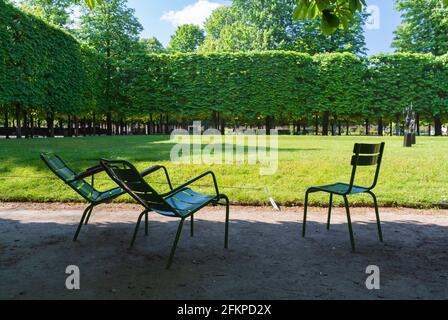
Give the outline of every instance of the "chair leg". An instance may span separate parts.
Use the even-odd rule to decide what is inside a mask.
[[[149,232],[148,223],[149,218],[148,220],[148,212],[146,212],[145,217],[145,236],[148,236]]]
[[[306,231],[307,213],[308,206],[309,190],[307,190],[305,198],[304,209],[303,223],[302,228],[302,237],[305,237]]]
[[[140,214],[136,224],[133,236],[130,244],[130,248],[132,248],[134,244],[139,228],[141,221],[143,216],[147,214],[147,211],[145,210]]]
[[[181,233],[184,221],[184,218],[182,218],[179,224],[174,242],[172,246],[170,256],[167,264],[166,269],[169,269],[171,266],[174,256],[177,246]]]
[[[93,209],[93,207],[92,207],[89,212],[85,220],[85,223],[83,224],[88,225],[90,219]]]
[[[190,236],[193,237],[194,237],[194,215],[191,215],[190,231]]]
[[[327,226],[327,230],[330,230],[331,215],[332,209],[333,198],[333,194],[331,192],[330,195],[329,206],[328,213]]]
[[[351,220],[350,213],[349,205],[348,201],[347,196],[344,195],[344,201],[346,210],[348,225],[349,230],[350,238],[351,243],[352,251],[355,252],[355,244],[353,232]]]
[[[373,198],[375,209],[377,224],[378,231],[380,242],[383,242],[383,238],[381,224],[379,213],[378,205],[376,196],[375,195],[373,192],[369,192],[369,193]]]
[[[93,205],[89,205],[85,210],[78,225],[75,235],[73,239],[73,241],[77,241],[77,239],[79,235],[81,229],[84,223],[86,216],[89,215],[94,206]]]
[[[225,241],[224,248],[226,249],[228,248],[229,236],[229,226],[230,202],[227,196],[223,196],[226,202],[226,213],[225,230]]]

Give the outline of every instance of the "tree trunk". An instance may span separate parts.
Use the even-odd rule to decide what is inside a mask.
[[[225,135],[225,121],[223,117],[220,117],[220,127],[221,135]]]
[[[342,124],[340,120],[338,123],[338,135],[341,136],[342,134]]]
[[[96,135],[96,113],[94,112],[93,111],[92,127],[92,135]]]
[[[319,135],[319,118],[317,113],[315,116],[315,134],[316,136]]]
[[[396,130],[395,128],[396,134],[396,136],[400,136],[400,114],[398,113],[396,113],[396,128],[395,126]]]
[[[31,113],[29,116],[29,124],[30,122],[29,128],[29,132],[30,130],[29,135],[32,140],[34,137],[34,118]]]
[[[434,120],[434,124],[435,136],[442,136],[442,123],[440,117],[435,117]]]
[[[106,119],[107,123],[107,134],[108,136],[112,136],[113,132],[112,121],[112,113],[109,111],[108,111],[106,116],[107,120]]]
[[[54,136],[54,113],[52,112],[48,112],[47,115],[47,137],[49,138],[53,138]]]
[[[368,118],[366,118],[365,123],[365,135],[368,136],[370,135],[370,123]]]
[[[118,122],[116,122],[114,128],[115,126],[115,135],[120,135],[120,123]]]
[[[266,135],[270,135],[270,133],[273,127],[273,117],[271,116],[267,116],[265,120],[266,122],[265,126],[266,128]]]
[[[4,124],[5,130],[6,139],[9,139],[10,138],[9,133],[9,125],[8,112],[9,111],[5,110],[5,114],[4,115],[5,119],[3,120],[5,120]]]
[[[75,137],[78,137],[79,135],[79,122],[77,117],[75,115],[74,120],[75,129],[74,131]]]
[[[154,128],[153,115],[151,112],[150,116],[149,129],[149,135],[155,134],[154,133]]]
[[[21,139],[22,138],[21,123],[21,108],[19,104],[16,104],[15,110],[16,112],[16,137],[17,139]]]
[[[329,126],[329,111],[325,111],[323,114],[322,127],[322,135],[324,136],[328,136]]]
[[[72,120],[70,116],[68,116],[67,129],[67,136],[70,137],[72,136]]]
[[[381,117],[379,117],[378,122],[378,134],[379,136],[383,136],[383,118]]]
[[[83,134],[84,138],[87,134],[86,126],[87,128],[86,123],[86,118],[84,117],[82,121],[82,126]]]
[[[169,122],[169,118],[167,114],[165,117],[165,132],[163,132],[167,135],[171,134],[170,133]]]
[[[23,112],[23,134],[25,137],[25,139],[27,139],[29,138],[28,127],[28,119],[27,112],[25,109]]]
[[[334,136],[335,136],[335,130],[336,120],[336,116],[334,116],[334,117],[331,121],[331,135]]]
[[[348,136],[350,133],[350,125],[348,119],[346,122],[346,135]]]
[[[416,131],[418,136],[420,136],[420,118],[419,114],[416,114]]]

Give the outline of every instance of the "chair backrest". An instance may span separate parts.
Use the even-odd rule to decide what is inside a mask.
[[[113,160],[101,159],[100,163],[110,177],[114,181],[138,202],[148,209],[153,209],[167,211],[177,214],[176,210],[169,205],[159,193],[146,182],[135,167],[130,162],[123,160]]]
[[[51,171],[85,199],[90,202],[94,201],[98,197],[100,193],[96,190],[88,183],[82,179],[76,179],[77,174],[73,170],[67,166],[63,160],[58,156],[52,153],[42,153],[40,156],[44,163],[48,166]]]
[[[372,185],[367,189],[373,189],[376,185],[378,178],[380,170],[385,144],[384,142],[377,144],[365,144],[355,143],[353,151],[354,155],[352,156],[351,165],[353,166],[351,179],[350,182],[350,188],[352,187],[355,179],[356,172],[357,166],[376,166],[375,174]]]

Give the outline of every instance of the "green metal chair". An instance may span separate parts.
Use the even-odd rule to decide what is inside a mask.
[[[87,225],[94,207],[101,204],[109,202],[125,193],[122,189],[118,187],[105,191],[99,191],[94,188],[94,178],[95,174],[105,171],[101,165],[97,165],[88,169],[84,172],[80,174],[75,173],[72,169],[70,169],[60,157],[51,153],[41,153],[41,158],[51,171],[85,199],[89,204],[87,208],[84,211],[74,237],[73,241],[77,240],[79,234],[83,224]],[[91,177],[91,184],[88,183],[83,179]]]
[[[228,249],[229,209],[229,200],[227,196],[220,193],[218,187],[214,173],[210,171],[206,172],[178,187],[173,189],[168,173],[165,167],[161,166],[156,166],[147,170],[150,174],[163,168],[170,188],[169,192],[162,194],[158,193],[149,183],[144,180],[137,170],[130,162],[122,160],[110,160],[102,159],[100,163],[111,178],[113,180],[135,200],[144,207],[144,211],[139,215],[131,242],[130,246],[133,246],[138,232],[142,217],[145,216],[145,235],[148,236],[148,212],[154,212],[166,216],[180,219],[177,231],[166,268],[169,269],[172,263],[185,219],[191,218],[190,228],[191,236],[194,236],[194,214],[201,209],[210,204],[226,206],[225,234],[224,247]],[[211,195],[202,194],[195,191],[188,187],[193,183],[207,176],[211,176],[214,184],[215,194]],[[220,203],[220,200],[225,200],[225,203]]]
[[[350,182],[349,184],[343,183],[337,183],[329,185],[309,188],[306,192],[305,201],[302,236],[305,237],[306,229],[307,210],[309,194],[319,192],[325,192],[330,194],[329,206],[327,224],[327,230],[330,230],[330,224],[333,196],[335,194],[343,197],[345,206],[352,250],[354,253],[355,249],[355,244],[351,220],[348,200],[347,195],[366,193],[370,194],[373,198],[375,209],[379,238],[382,243],[383,241],[382,231],[376,195],[372,191],[377,183],[385,144],[384,142],[380,144],[355,144],[351,162],[352,168],[352,172]],[[376,165],[376,170],[372,185],[370,187],[354,186],[355,177],[358,166],[373,166]]]

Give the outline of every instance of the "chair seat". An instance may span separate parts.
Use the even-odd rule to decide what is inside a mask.
[[[332,193],[343,195],[341,194],[347,194],[348,189],[349,189],[350,185],[345,183],[336,183],[330,185],[315,187],[311,187],[310,190],[312,192],[322,191]],[[370,190],[369,189],[364,187],[362,187],[353,185],[352,190],[348,194],[355,194],[364,193]]]
[[[174,194],[166,198],[165,199],[168,204],[178,211],[179,214],[183,216],[187,216],[193,212],[215,200],[217,200],[217,197],[196,192],[189,188],[185,188]],[[152,209],[157,213],[168,216],[176,216],[176,213],[170,211],[158,209]]]
[[[101,192],[93,201],[97,202],[111,200],[125,193],[123,189],[118,187],[104,192]]]

